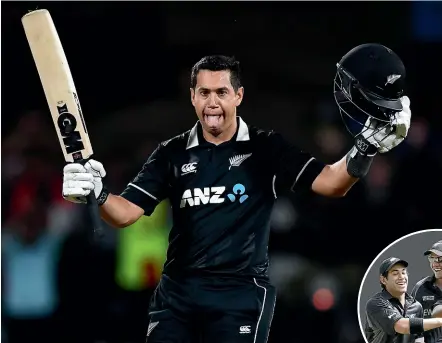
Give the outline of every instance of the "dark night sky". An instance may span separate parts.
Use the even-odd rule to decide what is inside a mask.
[[[49,9],[59,33],[83,106],[93,111],[119,107],[131,102],[139,102],[145,100],[146,95],[154,91],[157,87],[145,87],[153,80],[148,80],[149,68],[140,68],[140,66],[156,63],[162,58],[159,46],[161,35],[155,30],[155,7],[145,3],[138,4],[139,9],[134,10],[135,5],[126,11],[126,7],[103,3],[79,5],[59,2],[39,7]],[[21,111],[46,106],[44,95],[20,20],[21,16],[29,9],[36,8],[36,4],[15,3],[7,2],[2,4],[2,99],[3,111],[12,111],[15,115]],[[138,30],[155,33],[144,35],[145,39],[141,41],[139,36],[129,34]],[[153,10],[149,16],[145,13],[151,6]]]
[[[225,2],[37,2],[2,2],[2,123],[4,131],[11,127],[23,111],[37,108],[46,110],[47,104],[25,36],[20,19],[29,9],[44,8],[50,10],[65,50],[84,112],[98,114],[93,118],[98,118],[100,113],[146,102],[156,98],[175,98],[182,84],[176,75],[184,70],[188,70],[201,56],[213,53],[235,54],[242,61],[250,95],[250,85],[272,90],[290,92],[290,88],[301,85],[305,90],[309,83],[320,83],[330,91],[335,63],[351,47],[367,41],[375,41],[390,45],[406,60],[411,81],[424,71],[426,60],[433,70],[439,55],[417,58],[411,57],[410,49],[415,47],[409,39],[408,8],[406,3],[382,3],[371,2],[366,5],[342,2],[332,4],[316,2],[307,3]]]

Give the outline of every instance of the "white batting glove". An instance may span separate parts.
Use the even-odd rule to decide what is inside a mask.
[[[387,125],[372,118],[368,119],[365,124],[366,129],[361,132],[362,136],[370,143],[376,147],[380,153],[385,153],[397,146],[406,138],[410,125],[411,120],[410,99],[405,95],[401,100],[403,108],[401,112],[397,113],[391,125]]]
[[[95,160],[90,160],[84,164],[74,163],[67,164],[64,168],[63,189],[63,198],[74,203],[86,203],[86,196],[90,194],[92,189],[96,198],[99,199],[102,195],[104,189],[103,185],[102,178],[106,176],[106,172],[102,164]]]

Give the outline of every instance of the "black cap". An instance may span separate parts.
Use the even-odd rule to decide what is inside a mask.
[[[399,111],[403,109],[400,99],[403,95],[404,90],[406,73],[404,64],[397,54],[390,49],[380,44],[371,43],[357,46],[347,53],[341,60],[339,64],[356,79],[361,87],[360,89],[363,94],[375,104],[381,107]]]
[[[397,258],[398,257],[392,257],[385,259],[381,264],[379,269],[379,273],[382,275],[390,270],[395,264],[400,263],[404,265],[406,267],[408,266],[408,262],[405,261],[405,260]]]
[[[434,243],[430,249],[424,252],[424,254],[425,256],[430,254],[433,253],[439,256],[442,256],[442,241],[437,241],[439,242]]]

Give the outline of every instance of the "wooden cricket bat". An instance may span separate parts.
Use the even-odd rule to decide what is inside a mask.
[[[22,17],[22,23],[43,88],[63,153],[66,162],[84,163],[92,156],[93,151],[71,72],[59,37],[49,11],[40,9],[28,13]],[[91,217],[95,234],[102,235],[101,221],[95,196],[93,191],[87,196],[88,206]]]

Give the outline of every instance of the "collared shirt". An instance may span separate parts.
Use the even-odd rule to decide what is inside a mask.
[[[311,190],[311,185],[318,174],[322,171],[324,164],[289,143],[279,134],[247,125],[242,119],[238,117],[238,128],[232,140],[216,145],[208,142],[204,139],[201,126],[199,122],[190,130],[159,145],[146,162],[140,172],[122,193],[123,197],[144,209],[146,215],[150,215],[160,201],[166,198],[171,202],[173,217],[173,226],[170,233],[167,260],[164,267],[164,273],[170,275],[187,275],[196,272],[267,277],[268,259],[268,239],[270,232],[270,219],[273,205],[279,191],[284,190],[301,191]]]
[[[392,296],[389,292],[384,289],[373,296],[369,299],[366,305],[366,314],[365,335],[369,343],[413,343],[422,336],[398,334],[394,328],[396,322],[403,318],[423,318],[423,312],[422,305],[407,293],[405,296],[405,306],[403,306],[398,299]]]
[[[422,304],[424,312],[424,318],[432,318],[432,312],[436,306],[438,301],[442,301],[442,292],[440,288],[435,285],[435,276],[429,276],[417,282],[411,293],[414,298]],[[426,331],[424,334],[425,339],[425,343],[442,343],[442,328],[437,328],[435,329]]]

